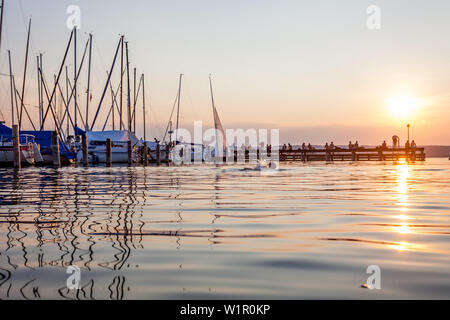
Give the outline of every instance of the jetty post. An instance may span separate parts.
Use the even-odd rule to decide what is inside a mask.
[[[128,155],[128,164],[131,165],[132,163],[132,143],[129,139],[127,143]]]
[[[83,136],[82,134],[82,146],[83,164],[84,166],[88,166],[89,164],[88,154],[88,150],[87,137],[85,133]]]
[[[148,166],[148,150],[147,143],[148,142],[144,141],[143,146],[143,162],[144,166]]]
[[[59,136],[57,131],[53,131],[52,136],[52,149],[53,165],[57,167],[60,167],[61,165],[60,153],[59,144]]]
[[[170,146],[167,142],[166,142],[165,147],[165,159],[166,163],[169,163]]]
[[[157,156],[156,154],[157,159],[156,160],[158,165],[160,165],[161,161],[161,148],[159,142],[157,145],[157,150],[156,148]]]
[[[13,145],[14,163],[14,167],[19,168],[21,167],[21,158],[20,141],[19,126],[17,125],[13,125],[13,133],[12,137],[13,141]]]
[[[106,141],[106,164],[107,166],[111,166],[112,164],[112,143],[110,138],[109,137]]]

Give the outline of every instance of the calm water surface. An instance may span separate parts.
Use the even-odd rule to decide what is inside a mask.
[[[26,168],[17,173],[12,169],[0,169],[0,299],[214,299],[267,298],[277,299],[330,298],[386,299],[397,298],[450,298],[450,162],[446,159],[428,159],[424,164],[387,163],[285,164],[278,173],[266,174],[246,169],[252,166],[141,167],[87,168]],[[365,271],[370,264],[381,267],[381,290],[369,290],[361,287],[369,276]],[[66,268],[71,265],[81,268],[81,290],[68,290]]]

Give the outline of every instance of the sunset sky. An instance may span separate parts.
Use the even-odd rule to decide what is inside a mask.
[[[0,56],[0,73],[8,74],[7,50],[11,48],[16,83],[21,86],[28,17],[32,17],[31,46],[25,102],[37,116],[36,54],[44,53],[44,70],[48,82],[58,70],[70,33],[66,25],[66,8],[72,4],[80,6],[82,15],[78,41],[80,59],[89,31],[94,34],[92,70],[92,119],[106,81],[106,72],[110,67],[120,34],[124,34],[129,42],[131,66],[146,75],[148,138],[162,137],[177,91],[179,73],[185,74],[181,104],[181,126],[191,127],[194,120],[203,120],[206,126],[212,123],[208,75],[213,75],[217,107],[225,128],[280,128],[282,142],[300,143],[304,141],[319,144],[332,141],[336,144],[346,144],[350,140],[359,140],[359,144],[377,144],[397,133],[405,142],[407,122],[411,123],[413,137],[418,144],[433,144],[450,145],[450,107],[450,0],[370,0],[318,0],[314,1],[244,0],[234,1],[178,0],[152,1],[144,0],[122,1],[100,0],[6,0],[5,18]],[[10,124],[9,77],[0,76],[0,118]],[[365,24],[369,16],[366,11],[369,4],[381,7],[381,30],[369,30]],[[79,83],[79,102],[84,111],[87,72],[85,68]],[[392,104],[402,107],[405,103],[415,109],[408,114],[396,111]],[[104,119],[110,104],[110,95],[106,97],[100,120]],[[67,65],[73,70],[73,54],[71,50]],[[112,83],[116,88],[118,81],[117,71]],[[140,125],[137,135],[143,135]],[[99,120],[98,130],[104,123]]]

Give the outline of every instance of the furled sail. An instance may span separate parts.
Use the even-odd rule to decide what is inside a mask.
[[[214,106],[213,108],[213,112],[215,125],[216,135],[217,146],[219,146],[220,140],[222,140],[223,150],[227,149],[226,148],[226,138],[225,133],[220,120],[217,110]],[[222,136],[223,137],[217,137],[218,131]]]
[[[216,148],[220,155],[223,155],[226,149],[226,138],[225,133],[220,120],[217,110],[215,106],[213,91],[212,85],[211,74],[209,78],[210,82],[211,96],[212,102],[213,114],[216,133]],[[222,145],[222,149],[221,151],[219,147],[220,143]]]

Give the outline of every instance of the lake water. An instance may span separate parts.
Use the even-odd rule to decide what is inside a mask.
[[[67,167],[59,169],[48,168],[0,169],[0,299],[158,299],[294,299],[337,298],[341,299],[450,298],[450,161],[446,159],[429,159],[423,163],[310,163],[282,164],[280,171],[269,173],[247,170],[252,166],[134,167]],[[78,266],[81,271],[81,290],[69,290],[66,285],[68,266]],[[371,264],[380,267],[380,290],[362,288],[370,275],[366,271]]]

